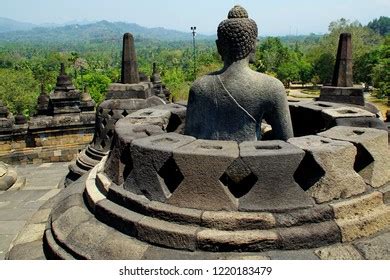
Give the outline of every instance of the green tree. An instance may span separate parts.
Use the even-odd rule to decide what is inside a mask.
[[[390,93],[390,36],[387,36],[385,41],[383,45],[379,47],[378,52],[379,59],[377,64],[373,68],[373,76],[374,86],[377,87],[377,97],[382,98],[389,97]]]
[[[112,82],[109,77],[101,73],[95,72],[89,72],[83,76],[83,81],[86,87],[88,92],[96,103],[99,104],[104,100],[108,85]],[[79,76],[77,81],[80,85],[81,83],[81,76]]]
[[[4,104],[6,104],[10,111],[15,114],[22,113],[28,116],[34,113],[38,95],[39,88],[37,81],[35,80],[31,71],[20,71],[8,69],[0,69],[0,100],[2,100]]]
[[[390,17],[382,16],[378,19],[375,19],[372,21],[368,23],[367,27],[373,30],[383,36],[385,36],[389,34],[390,32]]]

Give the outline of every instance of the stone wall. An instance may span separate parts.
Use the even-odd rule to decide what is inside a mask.
[[[94,132],[94,121],[82,125],[74,123],[66,127],[61,127],[51,126],[32,129],[35,125],[30,122],[28,126],[26,125],[23,133],[11,133],[7,135],[0,135],[0,160],[10,164],[19,164],[36,163],[49,162],[70,161],[76,158],[78,153],[88,145],[92,140]]]

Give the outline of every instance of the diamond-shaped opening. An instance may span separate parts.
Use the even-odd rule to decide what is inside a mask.
[[[177,128],[182,124],[182,120],[180,119],[178,115],[172,113],[168,123],[167,128],[167,132],[172,132],[176,131]]]
[[[173,158],[171,156],[164,164],[159,170],[158,172],[159,176],[163,179],[166,186],[171,193],[173,193],[184,179],[184,177],[181,172],[179,168]]]
[[[103,129],[107,124],[107,123],[106,119],[103,119],[101,123],[102,123]]]
[[[356,144],[357,152],[357,153],[355,157],[354,167],[354,171],[359,172],[365,168],[373,162],[374,160],[371,154],[365,149],[363,145],[359,144],[357,146]]]
[[[302,189],[306,191],[322,178],[325,174],[325,172],[319,165],[315,160],[312,154],[307,152],[304,157],[294,175],[294,177],[295,181],[299,184]]]
[[[125,117],[129,114],[128,113],[125,109],[122,113],[123,117]]]
[[[111,118],[114,114],[113,110],[110,110],[108,113],[109,116],[110,114]]]
[[[239,198],[247,194],[257,182],[257,178],[241,159],[240,157],[230,165],[225,172],[220,178],[221,183],[225,185],[233,195],[237,198]]]
[[[109,138],[112,138],[114,134],[113,131],[114,130],[108,130],[107,135]]]
[[[99,111],[100,114],[103,114],[103,108],[100,108]]]
[[[106,147],[106,144],[104,140],[102,140],[100,144],[103,149]]]

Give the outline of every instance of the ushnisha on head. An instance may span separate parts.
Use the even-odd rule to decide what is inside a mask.
[[[247,57],[255,50],[258,33],[258,30],[256,22],[248,17],[248,13],[243,7],[236,5],[228,12],[228,18],[220,23],[218,27],[217,34],[218,38],[216,42],[218,51],[224,60],[227,60],[232,62],[240,60]]]

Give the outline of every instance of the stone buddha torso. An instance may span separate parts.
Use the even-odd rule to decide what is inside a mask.
[[[263,120],[272,126],[272,135],[274,139],[286,140],[293,136],[292,128],[287,99],[284,87],[280,81],[267,75],[250,70],[249,63],[255,51],[257,36],[257,25],[253,20],[249,19],[246,10],[239,6],[235,6],[228,14],[228,19],[221,22],[218,28],[217,48],[224,62],[224,67],[220,71],[208,74],[195,81],[190,90],[187,111],[185,134],[201,139],[246,141],[261,140],[261,124]]]
[[[288,139],[291,135],[291,125],[284,88],[281,82],[274,78],[254,71],[237,62],[237,65],[232,65],[224,71],[209,74],[195,81],[191,88],[188,103],[186,126],[185,133],[203,139],[248,141],[261,139],[261,123],[263,119],[272,126],[276,138],[283,139]]]

